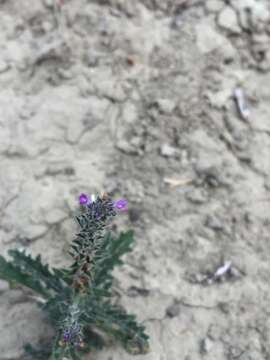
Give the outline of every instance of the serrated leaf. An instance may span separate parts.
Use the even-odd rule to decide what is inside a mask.
[[[146,335],[144,326],[137,324],[135,317],[136,316],[127,314],[123,309],[112,305],[108,302],[100,302],[91,300],[91,305],[84,312],[82,315],[82,319],[87,322],[94,323],[94,325],[109,335],[120,341],[129,352],[136,354],[141,353],[145,353],[149,351],[148,336]]]
[[[113,239],[110,234],[107,234],[98,253],[97,254],[101,259],[98,264],[98,267],[96,271],[95,278],[94,282],[96,287],[102,286],[107,289],[111,286],[112,278],[111,273],[115,266],[123,264],[121,257],[128,252],[132,251],[132,245],[134,241],[133,235],[133,231],[129,231],[125,233],[121,233],[117,239]]]
[[[46,297],[48,296],[48,292],[47,290],[39,279],[33,278],[31,274],[24,272],[20,267],[16,266],[11,263],[6,261],[1,255],[0,257],[0,278],[7,281],[12,284],[13,283],[17,283],[25,286]]]
[[[60,278],[53,273],[54,270],[50,271],[48,265],[43,265],[41,261],[41,257],[39,254],[35,259],[31,255],[27,255],[24,251],[13,250],[9,250],[9,254],[13,259],[13,263],[16,267],[21,269],[21,271],[32,276],[32,278],[43,283],[45,288],[49,290],[53,290],[57,292],[63,289],[64,285]]]

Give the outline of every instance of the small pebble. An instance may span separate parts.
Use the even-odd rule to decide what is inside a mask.
[[[214,216],[210,216],[212,215],[208,216],[207,220],[206,221],[206,226],[214,230],[215,230],[219,231],[223,229],[224,227],[221,221],[218,217]]]
[[[237,268],[233,267],[230,269],[230,275],[235,278],[239,278],[241,277],[241,273],[240,272]]]
[[[54,0],[43,0],[44,4],[45,7],[49,8],[53,8],[54,4]]]
[[[210,352],[213,346],[213,342],[207,337],[203,339],[201,343],[201,353],[206,353]]]
[[[149,296],[150,292],[148,289],[136,287],[137,286],[132,286],[128,288],[127,293],[128,296],[131,297],[143,296],[144,297]]]
[[[171,318],[178,316],[180,312],[180,305],[176,303],[173,303],[173,304],[167,307],[166,311],[166,315]]]
[[[162,156],[167,157],[172,157],[176,155],[177,151],[177,149],[167,144],[163,144],[161,147],[160,152]]]
[[[206,9],[210,12],[217,12],[221,11],[224,6],[224,3],[222,1],[218,0],[207,0],[206,3]]]
[[[187,197],[192,203],[197,204],[202,204],[206,202],[207,202],[207,196],[203,189],[197,188],[187,194]]]
[[[2,73],[6,72],[9,68],[9,66],[5,61],[1,60],[0,61],[0,73]]]
[[[174,110],[176,105],[175,106],[175,102],[169,99],[160,99],[157,101],[160,111],[165,114],[169,114],[173,113]]]
[[[8,282],[4,280],[0,280],[0,293],[2,293],[8,290],[9,290],[9,284]]]
[[[99,59],[98,55],[92,52],[87,52],[84,56],[84,60],[87,66],[90,67],[96,67],[98,65]]]
[[[228,6],[227,6],[219,13],[218,20],[218,25],[222,28],[230,32],[230,33],[239,34],[241,31],[241,29],[239,25],[238,20],[236,13],[232,7]]]
[[[140,209],[136,208],[134,208],[134,207],[130,209],[129,212],[129,218],[131,222],[136,222],[140,219],[141,211]]]

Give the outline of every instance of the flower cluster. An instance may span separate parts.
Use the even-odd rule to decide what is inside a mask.
[[[80,343],[81,341],[81,335],[80,337],[81,331],[81,327],[79,324],[73,323],[69,328],[64,330],[63,335],[63,341],[75,344],[75,345]]]
[[[127,200],[122,198],[114,202],[112,202],[108,198],[106,202],[106,195],[104,195],[100,198],[95,199],[95,197],[93,194],[90,199],[86,194],[82,193],[79,197],[79,203],[82,205],[86,205],[91,209],[99,208],[97,211],[97,218],[103,214],[105,210],[109,210],[108,211],[110,214],[114,208],[115,209],[121,211],[127,210]]]
[[[68,315],[64,321],[61,327],[62,334],[61,337],[59,344],[62,348],[69,345],[79,347],[77,346],[81,347],[83,343],[83,337],[82,328],[78,321],[80,313],[80,309],[77,303],[76,304],[72,304],[68,309]]]
[[[148,337],[145,331],[144,325],[137,323],[134,315],[130,315],[123,309],[115,304],[113,297],[113,271],[115,267],[123,263],[122,256],[132,250],[133,240],[133,231],[122,232],[119,236],[111,232],[110,222],[117,213],[127,209],[127,201],[123,199],[112,200],[107,195],[95,196],[88,196],[82,193],[79,198],[80,206],[75,218],[78,224],[78,231],[71,243],[69,253],[72,258],[71,264],[65,268],[50,268],[48,264],[43,264],[40,255],[34,257],[19,249],[10,250],[9,254],[12,260],[8,261],[0,255],[0,279],[6,280],[13,284],[20,284],[41,296],[43,307],[48,313],[51,324],[55,325],[57,332],[51,348],[34,349],[29,345],[29,354],[34,359],[48,357],[52,360],[82,359],[82,350],[85,352],[91,348],[99,348],[106,339],[105,334],[121,342],[127,351],[133,354],[145,354],[148,350]]]
[[[60,341],[60,345],[63,346],[71,345],[74,346],[78,346],[83,347],[82,332],[81,326],[77,323],[75,322],[68,327],[64,329],[62,334],[62,338]]]

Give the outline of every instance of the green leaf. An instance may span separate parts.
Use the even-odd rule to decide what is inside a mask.
[[[49,357],[51,353],[51,349],[49,344],[40,344],[38,348],[34,348],[31,344],[27,343],[24,347],[24,349],[26,353],[26,359],[29,360],[47,360]]]
[[[101,349],[103,348],[105,344],[105,340],[104,339],[96,330],[86,326],[84,329],[83,334],[84,332],[84,336],[83,340],[85,344],[85,346],[82,350],[84,353],[94,349]]]
[[[148,336],[144,332],[145,329],[143,325],[138,325],[135,319],[135,316],[127,314],[123,309],[112,305],[108,302],[104,303],[92,300],[90,305],[93,305],[84,311],[82,318],[86,323],[88,322],[92,323],[100,329],[113,337],[122,343],[128,352],[135,354],[141,354],[149,352]]]
[[[12,261],[8,261],[1,256],[0,259],[0,278],[4,279],[12,284],[17,283],[27,287],[44,296],[49,297],[52,291],[56,293],[63,290],[65,287],[65,282],[64,273],[60,270],[50,271],[47,265],[42,264],[40,255],[34,258],[22,251],[16,250],[10,250],[8,254],[12,257]]]
[[[12,284],[15,283],[21,284],[46,297],[48,294],[46,287],[42,284],[40,280],[36,278],[33,278],[31,274],[24,271],[19,267],[12,264],[12,263],[8,262],[3,258],[5,257],[0,256],[0,278],[7,281]]]
[[[74,360],[82,360],[81,357],[80,357],[75,349],[71,349],[70,351],[71,359]]]
[[[106,290],[111,286],[112,278],[111,273],[115,266],[123,264],[121,257],[126,253],[131,251],[134,240],[133,233],[131,230],[125,233],[121,233],[117,239],[113,239],[111,235],[109,234],[106,235],[97,255],[100,259],[98,262],[94,281],[95,287],[103,286]]]
[[[77,350],[77,349],[71,347],[67,345],[68,346],[59,346],[58,341],[58,339],[55,343],[52,353],[51,358],[50,356],[49,360],[65,360],[63,359],[72,360],[82,360]]]
[[[43,265],[41,261],[41,257],[39,254],[35,259],[31,255],[27,255],[25,251],[11,250],[10,249],[9,254],[13,259],[13,264],[15,264],[16,268],[20,268],[22,272],[31,275],[33,279],[42,283],[44,288],[49,290],[53,290],[56,292],[60,291],[64,288],[64,284],[59,275],[60,273],[57,274],[58,276],[55,275],[53,271],[54,270],[50,271],[48,265]]]

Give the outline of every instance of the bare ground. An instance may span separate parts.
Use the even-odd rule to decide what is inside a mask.
[[[127,257],[124,267],[116,271],[116,288],[124,305],[144,322],[151,337],[151,353],[136,359],[155,360],[181,360],[214,359],[265,360],[270,358],[269,230],[270,172],[270,6],[268,0],[173,0],[110,0],[104,1],[66,0],[60,7],[55,1],[1,0],[0,5],[0,240],[2,255],[11,247],[23,247],[42,255],[50,264],[60,266],[67,261],[66,252],[74,230],[72,219],[78,193],[106,190],[115,196],[124,195],[130,202],[129,212],[117,224],[119,230],[132,226],[136,231],[136,244],[133,254]],[[34,302],[22,291],[8,289],[5,283],[0,282],[0,360],[21,359],[26,341],[35,344],[49,336],[50,329]],[[116,345],[88,357],[99,360],[125,360],[133,359]],[[233,95],[236,88],[241,88],[250,115],[246,117],[239,113]],[[217,280],[208,281],[225,260],[232,263],[229,273]]]

